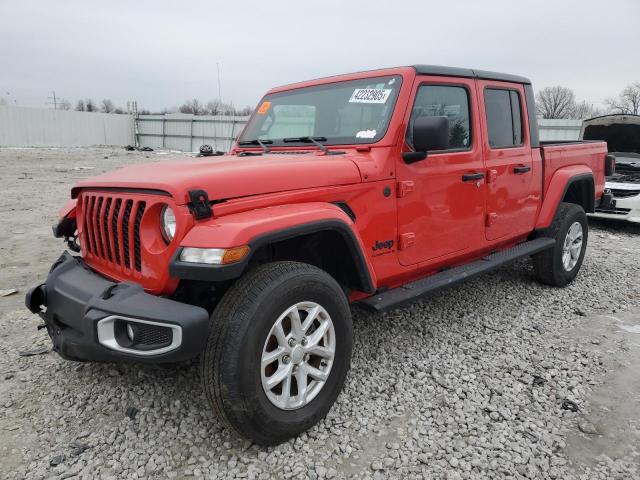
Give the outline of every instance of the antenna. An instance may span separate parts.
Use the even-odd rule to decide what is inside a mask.
[[[58,99],[56,96],[56,95],[55,91],[52,91],[52,96],[47,97],[48,100],[53,100],[45,103],[50,105],[53,104],[54,106],[54,110],[57,110]]]
[[[63,110],[68,109],[69,102],[65,99],[57,96],[55,91],[52,91],[52,96],[47,97],[47,99],[51,101],[45,102],[45,104],[54,106],[54,110],[57,110],[58,105],[60,105]],[[67,106],[65,109],[65,102]]]
[[[222,107],[221,87],[220,72],[220,63],[216,61],[217,71],[218,87],[218,91],[219,101]]]

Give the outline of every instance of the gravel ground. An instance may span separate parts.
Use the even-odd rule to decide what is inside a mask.
[[[194,477],[224,478],[638,478],[640,467],[640,229],[593,222],[586,259],[576,282],[562,290],[536,284],[529,262],[522,261],[441,294],[386,314],[374,315],[354,309],[354,357],[345,389],[327,418],[301,437],[276,447],[260,448],[224,429],[209,410],[201,390],[195,362],[169,368],[133,365],[83,364],[64,361],[51,352],[22,358],[18,352],[49,346],[46,332],[35,330],[39,320],[22,307],[24,290],[43,278],[63,246],[50,235],[50,227],[74,180],[125,164],[179,156],[123,152],[118,149],[0,149],[1,266],[0,289],[17,288],[20,293],[0,298],[1,331],[0,336],[0,475],[5,478],[173,478]]]

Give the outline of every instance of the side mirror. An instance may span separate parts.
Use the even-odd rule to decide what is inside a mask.
[[[402,155],[406,163],[411,163],[425,159],[428,151],[437,150],[446,150],[449,145],[449,119],[444,116],[423,116],[415,119],[413,124],[412,137],[415,152],[408,152]]]

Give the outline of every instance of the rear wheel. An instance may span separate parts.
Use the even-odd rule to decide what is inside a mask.
[[[213,313],[207,346],[201,360],[201,376],[207,398],[214,411],[228,426],[259,444],[277,444],[306,430],[325,416],[341,391],[350,363],[352,340],[351,316],[346,296],[334,279],[325,272],[311,265],[292,262],[277,262],[261,266],[241,278],[225,295]]]
[[[534,265],[538,279],[543,283],[554,286],[562,287],[571,282],[576,276],[582,264],[586,250],[588,235],[588,226],[586,214],[581,206],[569,203],[561,203],[551,226],[543,231],[539,232],[538,236],[555,238],[556,242],[555,246],[534,256]]]

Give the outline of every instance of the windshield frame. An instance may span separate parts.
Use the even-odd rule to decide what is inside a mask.
[[[341,140],[334,142],[331,137],[321,143],[327,147],[336,146],[369,146],[381,143],[386,137],[397,111],[398,103],[403,92],[405,77],[401,71],[375,71],[371,75],[348,78],[337,78],[312,84],[273,89],[263,96],[236,141],[236,148],[245,149],[255,148],[254,146],[240,145],[241,142],[247,142],[256,139],[245,137],[257,117],[259,109],[264,103],[279,97],[289,95],[293,92],[300,92],[306,90],[319,89],[345,83],[368,82],[377,80],[394,78],[397,83],[394,99],[390,99],[390,111],[386,120],[384,128],[377,139],[358,138],[354,137],[349,141],[341,141],[343,137],[333,137]],[[307,142],[284,142],[284,138],[268,139],[270,148],[288,148],[295,147],[318,148]]]

